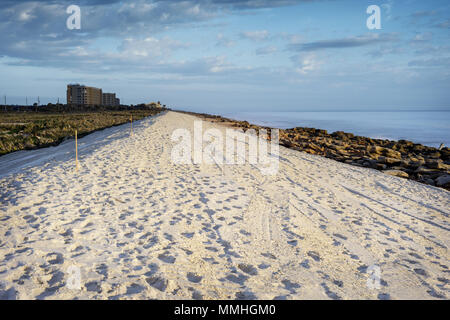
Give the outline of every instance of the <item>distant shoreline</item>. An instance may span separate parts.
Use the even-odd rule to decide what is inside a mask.
[[[339,131],[350,132],[358,136],[369,137],[373,139],[386,139],[395,141],[402,140],[407,140],[427,146],[438,148],[443,142],[445,146],[450,146],[450,129],[449,125],[450,111],[439,111],[434,112],[424,111],[411,112],[407,111],[335,111],[326,112],[316,111],[291,111],[287,112],[273,111],[260,111],[256,112],[248,111],[224,111],[219,115],[237,120],[245,120],[257,125],[266,126],[271,126],[283,129],[287,129],[295,127],[305,127],[325,129],[329,132]]]
[[[405,140],[374,139],[340,131],[329,134],[326,130],[302,127],[296,127],[288,129],[280,129],[280,144],[288,148],[322,156],[355,166],[371,168],[396,176],[413,180],[426,184],[443,188],[450,191],[450,149],[446,147],[440,149]],[[237,120],[210,114],[178,110],[172,111],[193,115],[207,121],[216,122],[232,127],[247,129],[257,129],[264,128],[269,131],[275,127],[256,125],[244,120]]]

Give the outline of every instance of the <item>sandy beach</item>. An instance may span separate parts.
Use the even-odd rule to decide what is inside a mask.
[[[263,175],[255,166],[206,164],[178,165],[171,162],[172,132],[179,127],[193,131],[195,116],[173,112],[166,113],[134,122],[132,136],[128,124],[99,131],[79,139],[79,171],[75,171],[74,140],[67,140],[59,146],[30,151],[21,151],[0,157],[0,299],[449,299],[450,193],[443,189],[388,175],[372,169],[352,166],[319,156],[280,147],[279,171],[275,176]],[[80,271],[80,288],[68,286],[73,268]],[[225,130],[224,125],[203,121],[203,127]]]

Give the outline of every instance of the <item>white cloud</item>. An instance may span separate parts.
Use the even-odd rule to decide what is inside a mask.
[[[432,38],[432,33],[430,32],[420,32],[422,33],[418,33],[414,36],[413,41],[416,42],[430,41]]]
[[[143,39],[129,38],[124,39],[122,43],[119,47],[120,54],[127,57],[131,58],[136,57],[161,57],[165,58],[170,56],[174,50],[182,48],[188,48],[190,44],[182,42],[165,37],[160,39],[153,37],[147,37]]]
[[[220,33],[220,34],[217,35],[217,41],[216,46],[231,47],[235,45],[235,42],[227,37]]]
[[[19,17],[19,21],[27,21],[35,17],[31,14],[31,10],[30,9],[26,9],[28,10],[25,10],[21,12],[20,11]]]
[[[308,54],[304,55],[297,55],[291,58],[291,59],[294,63],[296,72],[301,74],[304,75],[313,71],[317,70],[318,68],[322,63],[318,60],[315,54]]]
[[[247,31],[243,32],[240,34],[242,38],[243,38],[255,41],[263,41],[268,39],[270,34],[269,33],[267,30],[260,30],[256,31]]]
[[[267,55],[272,54],[278,51],[277,47],[275,46],[267,46],[263,47],[256,49],[255,53],[258,55]]]

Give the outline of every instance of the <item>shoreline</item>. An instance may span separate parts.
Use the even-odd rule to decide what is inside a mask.
[[[257,111],[225,111],[215,111],[223,117],[249,122],[256,125],[273,127],[283,129],[288,129],[296,127],[303,127],[323,129],[330,133],[338,131],[350,132],[355,135],[374,139],[389,140],[393,141],[406,140],[429,147],[439,148],[442,144],[450,148],[450,138],[449,131],[444,129],[447,125],[444,120],[450,116],[450,110],[430,112],[421,110],[416,112],[411,111],[366,111],[360,110],[354,111],[338,110],[326,112],[320,111]],[[425,117],[424,121],[416,119],[421,119]]]
[[[280,129],[279,144],[291,149],[321,156],[341,162],[360,167],[366,167],[381,171],[387,174],[412,180],[422,183],[442,188],[450,191],[450,149],[446,147],[440,149],[405,140],[399,140],[377,139],[360,136],[341,131],[337,131],[330,134],[327,130],[301,127],[286,129]],[[236,128],[249,129],[266,129],[270,132],[271,127],[252,124],[247,121],[236,120],[216,115],[178,110],[173,111],[192,115],[211,122],[216,122]]]

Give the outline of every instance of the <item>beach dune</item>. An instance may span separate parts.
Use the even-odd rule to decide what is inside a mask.
[[[132,136],[128,124],[99,131],[78,140],[79,170],[75,171],[73,139],[51,148],[13,153],[0,158],[0,299],[333,299],[449,299],[450,193],[445,190],[392,176],[370,169],[352,166],[321,157],[280,147],[279,168],[276,175],[264,175],[254,165],[174,164],[171,160],[173,131],[182,127],[193,132],[195,116],[170,111],[134,123]],[[203,127],[225,131],[225,126],[204,121]]]

